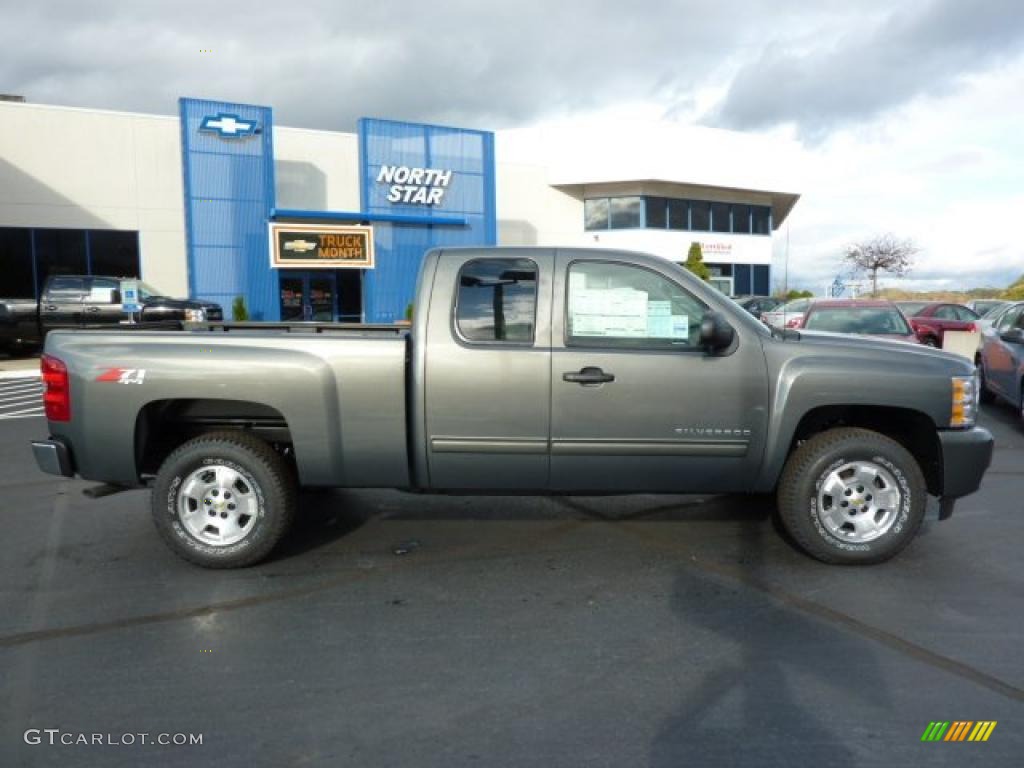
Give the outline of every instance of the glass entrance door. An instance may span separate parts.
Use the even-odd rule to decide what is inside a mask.
[[[327,276],[307,276],[306,281],[307,289],[306,294],[308,298],[307,304],[308,308],[304,307],[304,316],[309,315],[308,319],[319,322],[333,322],[336,316],[335,297],[335,275],[331,273]]]
[[[300,275],[291,274],[287,276],[283,273],[280,278],[280,299],[281,321],[286,322],[296,322],[303,320],[303,307],[305,300],[304,278]]]
[[[298,322],[302,321],[333,322],[338,318],[338,295],[335,271],[306,271],[286,270],[280,274],[280,298],[281,318],[283,322]]]

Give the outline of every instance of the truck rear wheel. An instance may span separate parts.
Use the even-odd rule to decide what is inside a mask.
[[[286,463],[266,442],[246,433],[227,431],[210,433],[186,442],[169,455],[158,471],[151,496],[152,514],[158,532],[174,553],[195,564],[209,568],[236,568],[255,564],[266,558],[286,533],[294,517],[297,493],[295,478]]]
[[[797,448],[789,458],[781,477],[777,496],[779,515],[786,530],[805,552],[822,562],[840,564],[869,564],[887,561],[907,546],[919,529],[925,515],[926,487],[923,475],[915,458],[899,443],[879,433],[859,428],[837,428],[813,436]]]

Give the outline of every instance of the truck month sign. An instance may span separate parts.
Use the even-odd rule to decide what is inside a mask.
[[[277,268],[352,268],[369,269],[374,267],[374,259],[372,227],[360,225],[302,225],[272,222],[269,226],[271,266]]]

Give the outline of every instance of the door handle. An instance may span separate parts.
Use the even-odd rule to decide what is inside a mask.
[[[598,367],[584,367],[578,372],[564,372],[562,377],[564,381],[572,383],[587,384],[598,384],[612,382],[615,380],[614,374],[606,373]]]
[[[99,311],[99,307],[92,306],[85,309],[86,312],[97,312]]]
[[[59,308],[55,305],[50,304],[52,305],[47,305],[43,308],[47,311],[55,311]]]

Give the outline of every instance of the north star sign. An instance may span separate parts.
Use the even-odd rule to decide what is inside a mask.
[[[216,133],[223,138],[240,138],[253,135],[256,131],[257,121],[245,120],[238,115],[219,113],[215,116],[205,116],[199,128],[200,131]]]
[[[376,179],[377,183],[389,184],[387,200],[392,203],[402,203],[434,206],[440,204],[452,178],[452,171],[430,168],[382,165]]]

